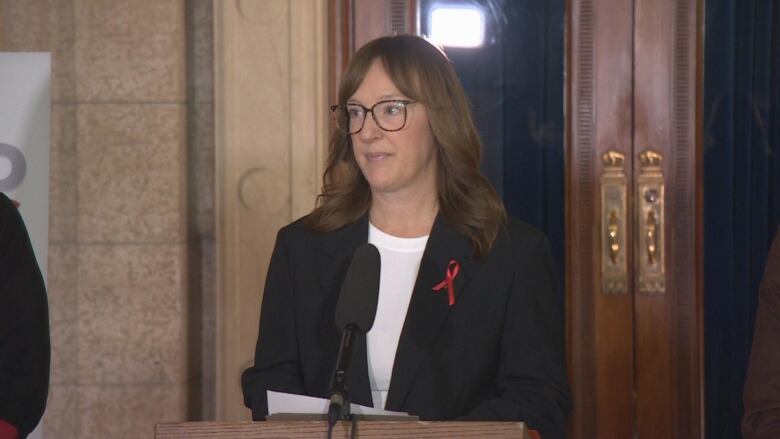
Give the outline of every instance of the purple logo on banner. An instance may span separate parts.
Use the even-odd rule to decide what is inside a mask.
[[[11,169],[10,174],[4,178],[0,178],[0,192],[6,192],[14,189],[21,184],[24,179],[26,172],[26,161],[22,152],[17,148],[10,144],[0,143],[0,158],[5,158],[10,161]]]

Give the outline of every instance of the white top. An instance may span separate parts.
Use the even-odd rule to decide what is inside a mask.
[[[419,269],[422,256],[428,239],[428,235],[415,238],[401,238],[384,233],[369,222],[368,242],[376,246],[380,253],[381,263],[379,295],[376,316],[373,327],[367,334],[367,346],[368,368],[374,407],[384,408],[389,387],[397,346]]]

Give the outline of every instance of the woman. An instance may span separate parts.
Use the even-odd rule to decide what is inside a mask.
[[[422,419],[523,420],[547,439],[563,437],[569,400],[565,369],[562,316],[554,292],[549,244],[541,233],[513,218],[507,218],[502,202],[479,169],[482,148],[461,86],[445,54],[420,37],[405,35],[375,39],[355,53],[342,77],[338,105],[333,107],[338,127],[332,135],[322,193],[313,212],[279,231],[267,278],[254,366],[242,374],[245,402],[256,420],[267,414],[266,389],[328,398],[340,336],[333,321],[338,292],[354,249],[368,241],[378,247],[382,260],[378,310],[373,329],[358,344],[348,380],[352,402],[416,414]]]

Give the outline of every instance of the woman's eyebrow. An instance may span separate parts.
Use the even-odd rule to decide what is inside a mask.
[[[399,92],[399,93],[386,94],[379,97],[374,103],[389,100],[393,100],[406,99],[405,95]],[[360,100],[351,98],[347,100],[347,104],[356,104],[365,105]]]

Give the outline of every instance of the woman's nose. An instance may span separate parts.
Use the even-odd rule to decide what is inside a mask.
[[[377,138],[381,135],[381,128],[377,125],[372,113],[368,113],[370,114],[366,114],[364,124],[362,130],[358,134],[362,140],[367,141]]]

